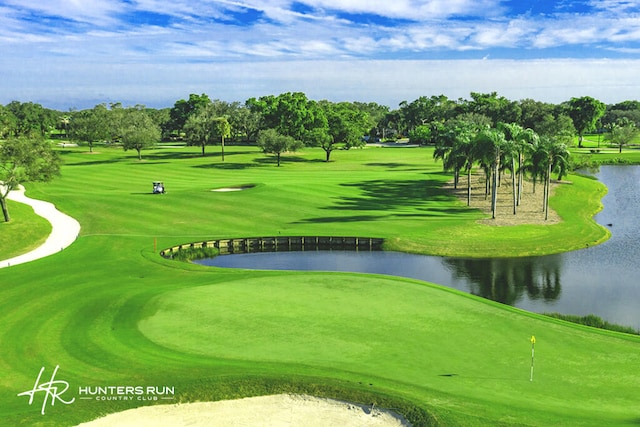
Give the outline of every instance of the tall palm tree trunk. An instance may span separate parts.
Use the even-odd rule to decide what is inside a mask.
[[[516,181],[515,158],[512,157],[512,183],[513,205],[513,214],[516,215],[517,213],[517,196],[518,190],[516,187]]]
[[[468,167],[467,170],[467,206],[470,206],[471,198],[471,167]]]
[[[491,203],[492,209],[492,218],[494,219],[496,218],[497,198],[497,184],[499,165],[499,156],[496,156],[495,164],[493,173],[492,182],[492,187],[491,191],[492,197]]]
[[[549,203],[550,183],[550,179],[552,166],[551,163],[551,159],[549,159],[549,162],[545,184],[546,189],[545,194],[545,222],[548,218],[548,207]]]

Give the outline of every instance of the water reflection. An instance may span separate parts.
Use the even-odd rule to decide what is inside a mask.
[[[451,270],[455,278],[467,281],[468,292],[489,299],[509,305],[515,305],[522,300],[524,295],[531,300],[542,300],[546,302],[551,302],[557,300],[561,294],[562,256],[548,256],[544,263],[537,262],[535,258],[503,259],[474,259],[444,258],[442,263]]]

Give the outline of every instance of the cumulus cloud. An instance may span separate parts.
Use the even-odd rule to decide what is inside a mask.
[[[640,49],[640,0],[567,0],[556,2],[533,2],[528,6],[517,0],[95,0],[5,0],[0,6],[0,68],[12,71],[3,76],[3,96],[24,99],[34,86],[50,94],[64,86],[54,82],[66,82],[69,93],[82,89],[95,99],[109,92],[132,94],[144,89],[150,95],[152,85],[162,80],[161,93],[182,86],[181,98],[189,87],[200,93],[216,81],[225,81],[224,89],[251,96],[297,88],[334,90],[338,83],[352,82],[350,92],[366,101],[366,87],[359,82],[385,87],[385,100],[394,92],[407,94],[422,87],[432,89],[427,93],[464,88],[462,96],[469,90],[491,90],[492,76],[501,74],[500,86],[516,81],[543,94],[546,90],[529,69],[547,77],[543,80],[564,86],[548,93],[562,93],[581,79],[555,79],[536,64],[528,63],[525,71],[513,72],[515,65],[499,64],[499,72],[479,72],[483,67],[471,61],[442,64],[431,60],[499,58],[522,59],[570,56],[605,74],[605,68],[588,62],[592,57],[636,58]],[[563,77],[567,68],[578,74],[581,70],[570,65],[550,67]],[[427,69],[406,60],[417,58],[426,60]],[[145,78],[130,85],[124,77],[139,75]],[[368,69],[377,66],[395,73]],[[629,64],[611,63],[626,70]],[[46,80],[52,86],[48,89],[41,87]],[[483,61],[496,67],[499,62]],[[240,70],[252,70],[246,74],[238,74]],[[467,73],[460,67],[471,67]],[[150,102],[141,97],[137,102]],[[232,68],[232,76],[225,75]]]

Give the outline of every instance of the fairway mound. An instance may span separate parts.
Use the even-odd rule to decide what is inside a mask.
[[[86,423],[81,424],[77,427],[124,427],[128,426],[143,427],[174,427],[187,426],[194,427],[217,426],[241,426],[264,427],[297,426],[342,426],[346,427],[375,426],[385,427],[410,425],[404,418],[392,412],[346,402],[303,395],[281,394],[215,402],[203,402],[183,404],[146,406],[117,413]]]
[[[235,186],[216,188],[211,190],[211,191],[216,192],[230,192],[247,190],[248,189],[253,188],[256,186],[253,184],[249,184],[245,185]]]

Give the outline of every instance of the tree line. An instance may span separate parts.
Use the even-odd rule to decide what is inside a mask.
[[[375,103],[314,101],[301,92],[288,92],[233,102],[212,99],[206,94],[190,94],[188,98],[176,101],[172,108],[154,109],[139,105],[125,107],[121,103],[99,104],[90,109],[64,112],[48,109],[36,103],[13,101],[0,107],[0,166],[0,202],[7,221],[5,197],[20,182],[49,179],[60,171],[55,153],[46,153],[41,138],[57,136],[87,145],[92,152],[95,143],[118,143],[126,150],[135,150],[140,160],[143,151],[160,141],[183,141],[188,145],[200,147],[203,157],[209,145],[220,145],[222,162],[226,140],[257,145],[266,153],[275,154],[279,167],[281,154],[309,146],[323,148],[328,163],[334,150],[363,146],[368,141],[391,140],[406,136],[412,143],[436,145],[435,153],[457,177],[476,163],[486,170],[488,191],[496,188],[490,182],[505,165],[514,161],[513,150],[517,151],[518,165],[509,167],[513,175],[524,173],[526,167],[534,177],[548,176],[538,170],[540,165],[555,170],[563,164],[564,154],[537,166],[522,163],[536,159],[535,149],[538,145],[548,152],[568,146],[576,134],[581,147],[585,133],[605,130],[608,139],[621,149],[632,141],[640,124],[640,101],[629,101],[608,105],[586,95],[557,105],[528,99],[513,101],[495,93],[471,93],[470,99],[450,99],[443,95],[419,98],[411,102],[404,101],[395,109]],[[529,134],[536,135],[536,142],[528,141],[525,147],[518,137]],[[479,152],[494,152],[492,160]],[[40,161],[27,153],[39,153]]]

